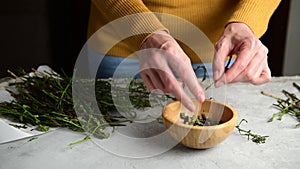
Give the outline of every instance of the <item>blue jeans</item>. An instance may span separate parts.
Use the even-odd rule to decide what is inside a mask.
[[[96,78],[109,78],[118,76],[119,77],[140,77],[139,72],[139,60],[137,59],[126,58],[115,56],[106,55],[102,55],[90,49],[88,49],[89,70],[92,72],[97,71],[96,76]],[[202,78],[204,76],[205,70],[206,68],[206,73],[207,77],[212,77],[212,63],[210,62],[208,63],[192,63],[192,66],[195,71],[195,73],[198,78]],[[98,67],[99,59],[102,59]],[[232,60],[230,66],[233,64],[234,60]],[[205,67],[205,69],[202,68]]]

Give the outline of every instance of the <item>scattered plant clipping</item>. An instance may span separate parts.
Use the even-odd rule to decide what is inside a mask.
[[[277,103],[274,103],[273,106],[274,106],[280,111],[275,113],[274,113],[272,117],[267,121],[270,122],[271,122],[277,117],[278,120],[282,120],[283,116],[285,115],[289,115],[294,118],[298,121],[298,124],[296,124],[296,128],[300,126],[300,99],[295,95],[297,94],[284,90],[282,90],[282,93],[287,97],[285,98],[280,98],[264,91],[261,92],[263,95],[276,99]],[[297,83],[293,82],[293,86],[300,92],[300,87]]]
[[[184,124],[195,126],[212,126],[224,123],[222,121],[216,122],[218,121],[213,121],[212,119],[206,118],[205,114],[201,114],[196,116],[190,116],[186,115],[186,113],[181,112],[180,114],[180,118],[182,119]],[[241,128],[240,126],[242,122],[244,122],[248,123],[248,121],[244,119],[242,119],[237,126],[235,126],[239,133],[248,137],[248,140],[252,139],[251,140],[255,143],[256,143],[260,144],[265,143],[267,137],[270,137],[268,136],[263,136],[256,134],[252,133],[251,130],[246,130]]]
[[[248,123],[248,121],[244,119],[242,119],[236,127],[236,128],[241,135],[244,135],[248,137],[248,140],[252,139],[251,140],[255,143],[260,144],[265,143],[267,137],[270,137],[268,136],[263,136],[256,134],[252,133],[251,130],[246,130],[241,128],[240,126],[242,122],[244,122]]]

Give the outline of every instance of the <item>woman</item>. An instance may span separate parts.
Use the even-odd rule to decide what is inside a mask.
[[[140,64],[140,74],[145,84],[150,91],[156,89],[173,94],[179,100],[191,111],[195,111],[195,106],[191,100],[181,87],[181,83],[175,77],[174,72],[190,90],[199,102],[203,102],[205,98],[204,91],[199,84],[191,63],[208,62],[212,62],[213,76],[216,88],[227,83],[242,82],[248,82],[256,85],[265,83],[271,80],[271,73],[267,61],[268,48],[263,45],[259,39],[266,31],[270,17],[278,6],[281,0],[184,0],[92,0],[88,35],[91,36],[100,28],[120,18],[132,15],[146,13],[133,19],[128,19],[128,24],[132,31],[143,29],[147,30],[147,33],[139,32],[133,36],[123,39],[111,48],[105,55],[109,55],[101,62],[102,70],[108,70],[108,67],[116,67],[125,58],[137,51],[148,49],[159,49],[165,52],[153,52],[145,56],[139,56],[137,60],[133,60],[133,64]],[[203,32],[215,46],[215,51],[213,56],[209,55],[200,58],[189,47],[179,41],[176,41],[168,27],[164,26],[170,21],[151,12],[170,14],[183,19],[193,24]],[[231,55],[235,55],[236,59],[233,65],[225,72],[224,68],[226,63],[226,58]],[[181,33],[187,31],[184,26],[178,26],[177,29]],[[103,77],[112,75],[113,70],[109,70]],[[94,45],[93,50],[98,51],[96,47]]]

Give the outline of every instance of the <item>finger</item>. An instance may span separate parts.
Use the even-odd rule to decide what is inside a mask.
[[[234,79],[229,83],[240,82],[246,82],[255,83],[255,82],[260,76],[265,65],[264,64],[264,60],[265,58],[260,56],[260,54],[256,54],[250,62],[247,67],[248,68],[245,68],[243,72],[242,72]]]
[[[264,63],[262,64],[263,66],[261,71],[259,75],[258,74],[258,78],[253,79],[255,80],[253,80],[249,82],[255,85],[258,85],[271,81],[271,72],[269,66],[268,68],[268,64],[267,60],[264,60]]]
[[[148,77],[153,85],[154,89],[159,89],[163,91],[165,90],[165,87],[162,81],[161,80],[159,73],[157,71],[159,70],[153,69],[150,69],[146,70],[146,73]]]
[[[164,92],[170,93],[174,96],[175,96],[177,100],[181,101],[182,104],[188,109],[193,112],[197,109],[196,108],[194,104],[190,98],[185,92],[182,86],[183,84],[183,82],[178,81],[175,77],[170,69],[165,69],[164,71],[160,71],[159,75],[161,80],[162,80],[163,84],[165,84],[165,90]]]
[[[181,101],[182,104],[188,109],[193,112],[195,112],[196,108],[196,107],[193,103],[189,96],[187,95],[183,89],[179,84],[179,82],[174,78],[176,77],[167,76],[165,79],[167,85],[167,89],[171,92],[170,93],[175,96],[177,100]]]
[[[169,86],[168,84],[174,80],[176,80],[178,85],[182,88],[184,88],[185,84],[181,81],[178,81],[174,74],[173,73],[170,69],[166,69],[165,67],[165,70],[161,70],[157,71],[160,73],[158,73],[163,85],[164,85],[164,92],[167,93],[171,93],[171,89],[167,86]]]
[[[234,79],[232,83],[235,82],[250,82],[251,84],[258,85],[271,81],[271,72],[267,64],[267,63],[261,68],[257,68],[257,72],[255,72],[259,74],[255,75],[252,77],[250,78],[246,76],[248,75],[241,75],[239,76],[235,79]],[[245,74],[247,74],[246,72]]]
[[[165,68],[165,70],[161,70],[159,71],[159,75],[161,80],[164,85],[164,92],[168,93],[172,93],[172,91],[174,87],[172,88],[169,87],[173,85],[178,85],[178,86],[182,87],[183,83],[178,81],[177,80],[173,73],[172,72],[169,68]],[[171,83],[172,85],[170,85]]]
[[[159,89],[163,91],[164,91],[164,86],[157,71],[161,69],[159,65],[152,65],[146,61],[147,59],[155,56],[156,59],[158,55],[155,55],[152,50],[143,50],[139,53],[140,65],[140,73],[142,78],[146,85],[149,90],[151,89],[151,91],[155,89]],[[143,61],[143,65],[142,63]]]
[[[221,39],[215,46],[216,50],[214,57],[213,64],[213,78],[215,82],[220,80],[224,73],[224,70],[227,56],[231,53],[231,49],[230,48],[229,43],[227,43],[225,39]]]
[[[190,90],[199,102],[203,102],[205,99],[205,95],[203,90],[199,83],[199,82],[196,76],[190,63],[191,62],[179,62],[181,63],[176,62],[172,61],[174,62],[169,62],[170,64],[171,69],[176,72],[181,79]],[[185,55],[183,51],[181,54],[181,55]]]
[[[196,107],[195,105],[190,98],[185,92],[183,89],[184,88],[179,87],[179,89],[174,92],[173,91],[174,95],[178,95],[177,96],[176,98],[180,100],[183,105],[192,112],[195,112],[196,111]]]
[[[251,52],[256,50],[252,49],[251,51],[251,44],[249,43],[243,43],[240,48],[240,50],[238,54],[237,58],[235,62],[232,66],[225,74],[226,83],[230,83],[245,70],[248,66],[248,65],[253,57],[254,54],[255,56],[255,53]]]
[[[154,86],[151,81],[150,79],[144,71],[140,73],[141,77],[142,78],[144,83],[146,86],[148,90],[149,91],[150,91],[154,90]]]
[[[179,87],[180,85],[183,89],[185,86],[185,85],[182,81],[178,81]]]
[[[264,68],[262,72],[260,77],[258,77],[260,78],[256,80],[255,83],[252,84],[257,85],[263,84],[267,82],[270,82],[272,79],[271,75],[271,71],[269,67],[268,66]]]

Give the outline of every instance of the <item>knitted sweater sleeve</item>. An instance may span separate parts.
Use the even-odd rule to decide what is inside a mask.
[[[261,37],[266,31],[268,27],[268,23],[273,13],[278,6],[280,2],[280,0],[240,0],[235,10],[228,23],[233,22],[242,22],[247,24],[252,30],[257,37]]]
[[[130,28],[125,29],[132,31],[129,33],[136,35],[133,37],[129,38],[128,42],[131,44],[134,49],[138,49],[145,39],[152,33],[160,30],[164,30],[169,31],[161,23],[157,17],[153,14],[151,12],[144,4],[142,0],[91,0],[94,4],[101,13],[104,18],[109,22],[122,17],[127,16],[134,14],[142,14],[140,15],[134,15],[137,17],[128,17]],[[149,33],[140,33],[145,31]],[[146,13],[144,14],[141,13]]]

